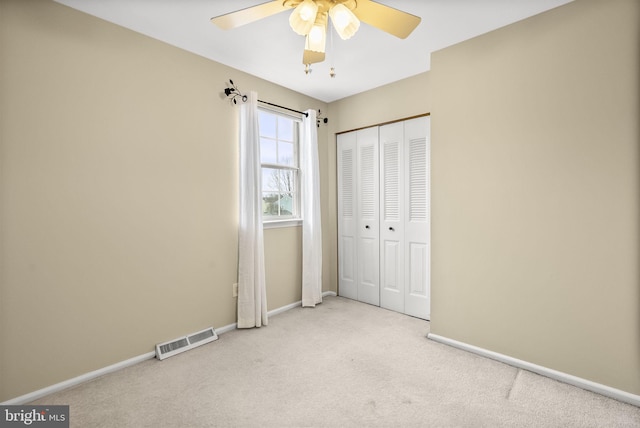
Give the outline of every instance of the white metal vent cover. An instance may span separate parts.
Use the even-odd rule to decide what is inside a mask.
[[[160,360],[167,358],[202,345],[209,343],[218,339],[218,337],[215,331],[212,327],[207,328],[207,329],[182,337],[167,342],[161,343],[156,345],[156,357]]]

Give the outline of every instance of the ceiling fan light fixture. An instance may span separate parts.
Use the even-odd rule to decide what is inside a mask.
[[[341,39],[346,40],[350,38],[359,30],[360,22],[353,12],[348,8],[342,4],[336,4],[328,11],[331,18],[333,25]]]
[[[326,28],[321,26],[314,25],[310,32],[306,37],[306,49],[311,51],[324,53],[326,49]]]
[[[315,22],[318,10],[318,5],[312,0],[304,0],[294,9],[289,18],[289,23],[294,32],[300,35],[308,35]]]
[[[327,21],[327,17],[326,13],[318,15],[316,20],[306,37],[305,44],[305,49],[316,52],[325,53],[326,47],[326,37]]]

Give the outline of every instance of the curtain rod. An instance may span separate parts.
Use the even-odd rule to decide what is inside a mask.
[[[258,99],[257,101],[261,103],[280,108],[286,110],[304,115],[306,117],[308,117],[308,113],[300,111],[283,106],[265,101]],[[244,102],[244,97],[243,100]]]
[[[248,98],[247,95],[242,94],[234,83],[233,80],[229,79],[228,88],[227,86],[224,90],[225,95],[236,105],[239,97],[241,102],[246,102]],[[272,106],[303,115],[306,117],[309,117],[309,113],[300,111],[273,103],[258,99],[257,101],[260,103]],[[317,109],[316,123],[319,128],[321,123],[328,124],[328,118],[322,116],[321,111]]]
[[[230,87],[225,88],[224,92],[227,97],[230,97],[234,104],[237,104],[237,97],[243,102],[247,102],[247,96],[242,94],[231,79],[229,79]],[[308,118],[308,113],[300,111],[287,107],[276,104],[258,99],[257,101],[261,103],[276,107],[303,115]]]

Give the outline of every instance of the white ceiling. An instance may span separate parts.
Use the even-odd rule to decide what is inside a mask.
[[[327,41],[327,61],[312,65],[312,74],[306,75],[301,61],[304,39],[290,30],[287,11],[232,30],[224,31],[209,22],[209,18],[266,2],[266,0],[54,0],[60,3],[264,79],[325,102],[329,102],[430,70],[430,53],[567,3],[573,0],[379,0],[378,2],[422,17],[422,22],[408,38],[402,40],[363,23],[352,39],[343,41],[334,33],[333,42]],[[335,66],[337,77],[330,79],[329,68]],[[241,90],[249,91],[236,81]]]

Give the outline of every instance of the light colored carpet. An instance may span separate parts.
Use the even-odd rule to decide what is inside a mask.
[[[339,297],[329,297],[316,308],[296,308],[271,318],[267,327],[249,330],[237,330],[220,335],[219,340],[163,361],[150,360],[41,399],[32,404],[69,404],[71,427],[429,427],[640,427],[640,408],[636,407],[428,340],[429,322]]]

